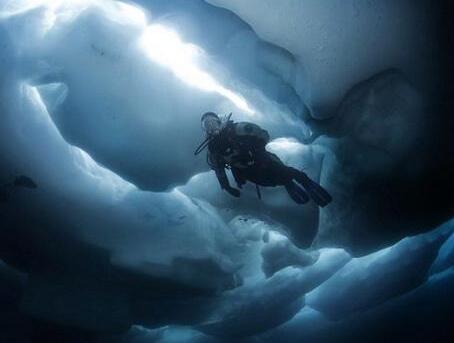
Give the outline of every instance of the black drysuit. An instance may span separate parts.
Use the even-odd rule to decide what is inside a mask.
[[[208,144],[208,162],[216,174],[222,189],[227,190],[231,195],[239,197],[240,193],[236,188],[231,187],[225,172],[226,168],[230,169],[239,188],[248,181],[263,186],[284,186],[291,197],[297,203],[306,203],[310,196],[320,206],[324,206],[332,200],[329,194],[317,184],[310,180],[305,173],[294,168],[286,166],[276,155],[267,151],[265,147],[269,140],[269,133],[253,123],[243,122],[235,123],[229,120],[216,136],[211,137]],[[304,188],[298,187],[293,180],[301,184]]]

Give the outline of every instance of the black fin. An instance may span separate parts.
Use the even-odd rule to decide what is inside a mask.
[[[320,207],[324,207],[329,204],[332,200],[331,195],[321,186],[317,183],[313,181],[305,174],[301,172],[301,174],[296,177],[295,180],[304,187],[305,190],[309,195]]]
[[[292,199],[294,201],[299,204],[303,204],[307,203],[310,199],[309,197],[304,190],[300,188],[293,182],[293,181],[285,185],[285,187],[289,195]]]

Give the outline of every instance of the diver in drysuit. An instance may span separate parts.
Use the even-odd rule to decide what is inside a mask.
[[[256,184],[258,196],[261,197],[258,186],[284,186],[292,199],[299,204],[303,204],[312,199],[321,207],[326,206],[332,199],[328,192],[315,182],[310,179],[305,173],[297,169],[287,166],[274,154],[264,149],[270,138],[268,132],[255,124],[247,122],[234,122],[230,119],[231,113],[223,122],[215,112],[207,112],[201,117],[202,127],[206,134],[206,138],[199,146],[195,152],[197,156],[204,148],[208,147],[207,162],[215,172],[221,187],[233,196],[240,197],[240,190],[231,186],[226,175],[225,168],[230,169],[239,189],[248,181]]]

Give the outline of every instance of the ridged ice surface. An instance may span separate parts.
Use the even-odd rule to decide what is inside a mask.
[[[0,305],[0,321],[9,324],[0,330],[0,341],[15,341],[40,328],[41,321],[54,325],[65,334],[96,332],[101,343],[105,339],[121,342],[270,342],[335,341],[378,335],[393,336],[378,324],[388,320],[402,338],[409,334],[398,322],[407,320],[423,325],[416,313],[433,316],[433,325],[420,335],[430,337],[430,330],[443,330],[453,308],[453,225],[416,208],[421,224],[401,208],[401,198],[389,197],[387,181],[400,180],[406,192],[426,170],[426,152],[414,153],[428,137],[426,103],[421,81],[432,66],[420,49],[431,47],[431,22],[424,21],[427,4],[410,5],[408,1],[330,1],[323,5],[316,1],[236,1],[157,0],[130,2],[91,0],[7,0],[0,3]],[[235,121],[254,121],[268,130],[272,138],[266,148],[280,157],[285,164],[301,169],[331,192],[335,201],[322,211],[312,203],[301,207],[293,203],[283,188],[261,189],[261,201],[253,184],[245,185],[239,200],[221,191],[215,177],[206,164],[204,154],[195,157],[193,151],[203,139],[199,116],[208,110],[232,115]],[[12,187],[16,175],[27,175],[38,188]],[[416,38],[413,26],[422,19],[425,24]],[[441,209],[444,218],[453,209]],[[372,188],[361,189],[369,181]]]

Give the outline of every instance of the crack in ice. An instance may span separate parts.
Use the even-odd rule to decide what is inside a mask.
[[[220,84],[209,74],[198,67],[195,60],[198,55],[200,55],[201,49],[192,44],[186,43],[181,40],[177,33],[159,24],[155,24],[146,28],[140,39],[140,44],[149,58],[155,62],[168,68],[179,78],[188,84],[204,91],[215,92],[229,100],[242,110],[249,114],[254,114],[254,110],[249,106],[246,100],[231,90],[226,88]]]

